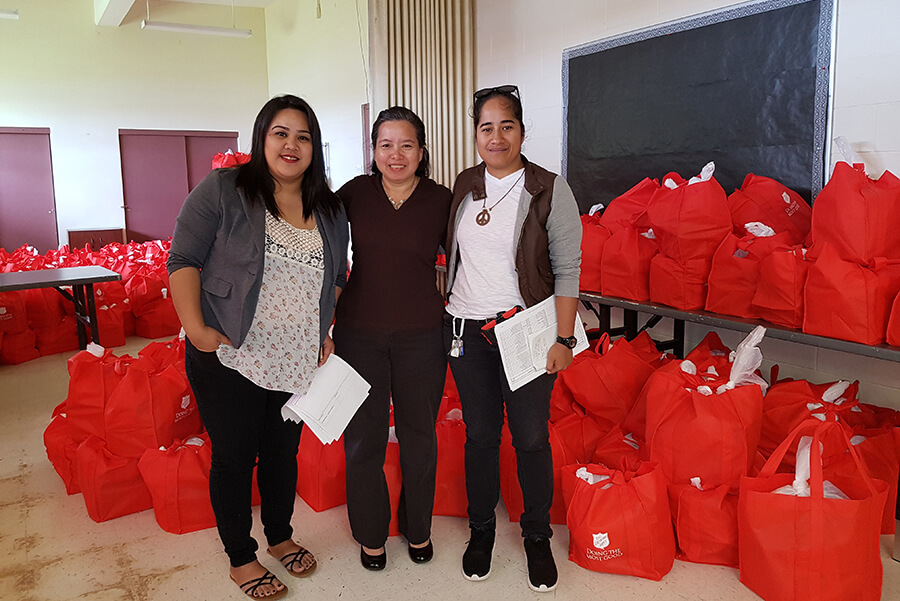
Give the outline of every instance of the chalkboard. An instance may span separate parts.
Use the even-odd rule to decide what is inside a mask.
[[[697,175],[707,162],[716,161],[715,176],[728,193],[739,187],[748,172],[777,179],[811,202],[823,185],[826,161],[826,139],[832,53],[833,0],[772,0],[751,3],[564,50],[563,59],[564,128],[563,169],[583,212],[596,203],[607,203],[646,177],[661,178],[673,170],[686,178]]]

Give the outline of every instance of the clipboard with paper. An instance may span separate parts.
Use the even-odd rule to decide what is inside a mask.
[[[546,365],[549,349],[555,343],[557,334],[557,322],[555,296],[552,296],[496,325],[494,329],[503,365],[511,390],[516,390],[546,372]],[[586,333],[580,318],[576,315],[574,332],[577,342],[573,352],[573,356],[589,347]]]

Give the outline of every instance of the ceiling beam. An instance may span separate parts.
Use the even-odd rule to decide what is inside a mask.
[[[94,8],[95,24],[98,25],[118,27],[123,21],[136,0],[93,0]]]

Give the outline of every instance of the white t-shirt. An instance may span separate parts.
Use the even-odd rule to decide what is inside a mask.
[[[460,260],[447,310],[451,315],[468,319],[481,319],[492,317],[517,305],[525,305],[519,290],[517,273],[515,267],[515,227],[524,185],[524,168],[499,180],[485,170],[485,178],[487,198],[485,202],[469,200],[459,209],[461,213],[456,234]],[[476,224],[476,217],[484,207],[490,208],[490,221],[485,225]]]

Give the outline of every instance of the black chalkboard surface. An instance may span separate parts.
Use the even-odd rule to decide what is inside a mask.
[[[564,130],[563,171],[583,211],[599,202],[607,203],[645,177],[660,178],[672,170],[687,178],[697,174],[708,161],[716,161],[715,176],[728,193],[739,187],[748,172],[777,179],[810,201],[823,187],[832,41],[832,0],[771,0],[753,3],[570,49],[563,52]]]

